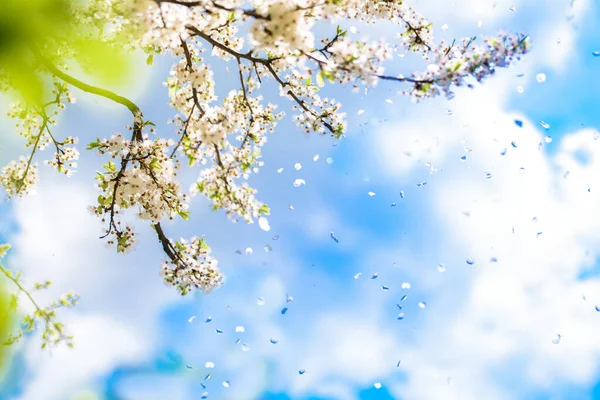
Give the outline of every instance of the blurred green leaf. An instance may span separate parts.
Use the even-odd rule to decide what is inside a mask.
[[[31,50],[35,49],[59,67],[73,62],[79,65],[83,70],[102,84],[119,84],[127,82],[131,75],[131,58],[122,48],[122,44],[103,35],[102,26],[110,22],[100,20],[98,24],[88,24],[83,16],[83,10],[95,3],[83,0],[0,0],[0,75],[6,79],[8,84],[28,102],[37,103],[45,102],[52,86],[46,76],[40,74],[43,70]]]
[[[7,289],[5,284],[0,284],[0,343],[4,343],[8,340],[13,326],[16,314],[11,305],[11,294]],[[4,369],[9,360],[10,350],[8,346],[0,345],[0,370]]]

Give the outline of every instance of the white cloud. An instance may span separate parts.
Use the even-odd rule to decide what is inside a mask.
[[[74,310],[59,310],[60,319],[65,322],[68,332],[74,334],[75,350],[63,349],[53,350],[53,357],[40,352],[38,340],[27,342],[25,350],[27,364],[33,373],[22,399],[60,399],[91,382],[87,380],[109,371],[121,362],[139,361],[150,355],[156,339],[155,320],[162,307],[177,298],[175,293],[163,285],[159,277],[157,260],[160,256],[158,251],[146,258],[149,252],[136,251],[123,257],[115,254],[113,249],[106,249],[98,237],[101,231],[99,221],[87,211],[87,205],[93,203],[93,191],[83,189],[74,182],[68,183],[61,177],[50,177],[41,185],[38,195],[29,197],[15,204],[14,215],[20,231],[9,239],[14,248],[10,260],[10,267],[23,273],[27,284],[48,279],[54,281],[50,290],[37,293],[36,297],[43,306],[67,290],[76,290],[81,296],[81,300]],[[143,233],[139,239],[149,242]],[[141,243],[139,247],[154,245]],[[62,179],[59,185],[55,179]]]
[[[411,121],[399,123],[379,134],[375,150],[383,156],[382,165],[387,165],[392,176],[407,177],[418,164],[416,160],[431,161],[440,170],[438,180],[428,188],[434,191],[425,206],[431,218],[429,225],[443,241],[434,251],[463,261],[450,267],[460,271],[427,295],[433,305],[427,308],[427,322],[419,331],[419,340],[406,347],[408,383],[396,387],[396,393],[415,399],[448,399],[507,398],[517,388],[507,387],[499,376],[513,370],[524,375],[523,390],[532,389],[526,385],[547,389],[555,382],[591,384],[597,375],[600,346],[593,338],[600,325],[592,300],[584,302],[581,295],[600,291],[599,279],[578,280],[579,272],[599,253],[595,250],[600,242],[600,213],[597,208],[599,193],[587,190],[595,181],[600,162],[600,142],[596,131],[585,130],[567,136],[558,144],[556,140],[547,146],[561,146],[555,158],[539,147],[544,135],[537,123],[505,110],[504,96],[497,85],[508,85],[509,77],[472,92],[460,94],[452,104],[454,115],[445,117],[441,104],[424,105]],[[413,157],[398,161],[398,149],[411,150]],[[442,115],[421,125],[418,121],[429,115]],[[588,160],[583,164],[576,155],[583,150]],[[472,268],[463,263],[467,257],[476,260]],[[417,288],[426,275],[416,273]],[[551,342],[558,333],[562,336],[559,345]],[[525,123],[521,129],[512,121],[517,118]],[[452,385],[445,384],[446,377],[452,377]],[[490,263],[490,257],[497,257],[498,263]],[[470,212],[468,219],[461,213],[466,210]],[[462,155],[468,156],[465,162],[459,161]],[[453,299],[445,305],[440,299]],[[464,145],[473,151],[465,153]]]
[[[64,347],[53,349],[51,357],[40,353],[38,340],[28,343],[29,348],[26,354],[26,362],[31,365],[35,365],[36,371],[35,377],[29,383],[19,398],[26,400],[31,399],[63,399],[76,392],[88,388],[91,380],[103,374],[109,373],[117,363],[135,362],[143,357],[148,345],[145,339],[117,320],[101,315],[89,314],[72,320],[69,324],[69,329],[77,337],[77,346],[75,351]]]

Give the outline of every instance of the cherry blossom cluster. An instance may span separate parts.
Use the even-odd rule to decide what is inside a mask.
[[[250,28],[249,35],[251,39],[251,43],[258,48],[266,49],[275,53],[280,54],[287,52],[293,52],[312,49],[314,46],[314,36],[311,29],[315,19],[308,18],[307,14],[313,2],[309,0],[269,0],[258,2],[258,6],[255,11],[262,18],[256,18]]]
[[[35,106],[17,102],[10,105],[7,113],[8,117],[16,120],[16,126],[20,135],[27,140],[24,146],[32,148],[29,158],[20,157],[18,162],[12,161],[1,169],[0,182],[10,197],[16,196],[21,197],[33,192],[38,175],[37,164],[32,161],[37,150],[41,151],[52,145],[56,149],[53,158],[43,162],[70,177],[76,167],[79,156],[78,150],[70,145],[77,144],[78,138],[69,136],[59,142],[52,133],[50,127],[56,124],[56,118],[61,110],[65,109],[65,103],[74,103],[75,99],[71,95],[67,86],[63,83],[56,82],[52,91],[54,99],[41,106]]]
[[[106,233],[111,239],[111,245],[115,239],[119,253],[128,250],[134,242],[135,236],[130,226],[122,230],[115,217],[122,210],[137,206],[137,214],[140,219],[156,223],[166,218],[174,219],[175,214],[187,218],[188,212],[187,196],[181,193],[179,184],[175,179],[178,163],[168,155],[169,149],[175,143],[171,140],[159,138],[152,140],[145,134],[133,140],[126,139],[119,133],[107,139],[100,139],[88,145],[88,149],[96,149],[99,154],[107,154],[112,157],[104,166],[105,172],[97,174],[98,187],[102,191],[98,198],[98,205],[91,209],[105,220],[108,215],[109,225]]]
[[[527,52],[530,44],[526,36],[499,34],[498,38],[488,38],[483,45],[476,44],[473,39],[463,39],[460,45],[455,44],[448,46],[442,43],[441,50],[437,52],[436,63],[430,64],[425,72],[414,73],[411,77],[405,80],[413,83],[413,87],[410,92],[416,99],[444,94],[451,99],[454,95],[452,88],[466,85],[469,78],[475,78],[478,82],[493,74],[497,68],[507,66],[517,57]],[[401,77],[397,79],[405,79]]]
[[[20,299],[25,299],[29,302],[33,308],[33,312],[25,314],[22,318],[19,329],[15,332],[10,333],[3,344],[10,345],[19,341],[24,335],[37,329],[43,325],[41,349],[64,343],[69,347],[73,347],[73,337],[66,334],[64,324],[58,320],[56,314],[58,309],[63,307],[68,308],[73,307],[78,302],[79,297],[73,290],[62,294],[58,300],[54,300],[51,304],[45,307],[40,306],[34,298],[34,292],[47,289],[51,286],[52,282],[47,280],[43,282],[36,282],[31,290],[26,289],[22,281],[22,277],[20,273],[11,271],[0,264],[0,272],[9,280],[13,282],[18,291],[10,295],[9,312],[16,312]],[[0,259],[10,250],[10,244],[0,244]]]
[[[27,161],[24,156],[20,156],[19,161],[11,161],[1,169],[0,182],[8,194],[9,198],[15,196],[22,197],[35,192],[34,186],[38,179],[37,164],[33,164]]]
[[[209,292],[221,285],[223,281],[223,276],[217,267],[218,261],[209,255],[211,251],[210,247],[205,243],[204,238],[192,237],[189,241],[182,239],[174,243],[174,247],[177,252],[177,261],[170,260],[164,263],[161,272],[166,283],[176,287],[180,293],[184,295],[194,288],[200,289],[204,292]]]

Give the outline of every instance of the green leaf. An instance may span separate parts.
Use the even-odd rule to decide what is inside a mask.
[[[0,244],[0,257],[3,257],[8,252],[11,247],[11,245],[9,244]]]
[[[150,56],[149,54],[146,60],[146,64],[150,66],[154,63],[153,62],[154,54],[150,54]]]
[[[325,83],[324,81],[324,77],[325,73],[324,71],[320,71],[318,75],[317,74],[316,82],[319,87],[323,87]]]
[[[323,71],[324,75],[329,81],[330,83],[334,83],[335,81],[335,76],[333,72],[327,71]]]
[[[160,164],[158,159],[157,158],[153,158],[150,163],[149,165],[151,169],[158,170],[162,169],[162,167]]]
[[[86,72],[90,72],[92,76],[100,79],[101,84],[121,84],[126,83],[131,79],[133,70],[132,65],[133,64],[131,56],[122,51],[119,47],[100,40],[90,39],[86,37],[85,39],[76,40],[71,43],[77,50],[77,60]]]
[[[100,143],[100,139],[98,138],[97,137],[97,141],[92,142],[88,144],[86,149],[88,150],[92,150],[97,148],[102,147],[102,143]]]
[[[270,209],[268,205],[264,204],[258,209],[259,214],[263,214],[268,215],[270,214]]]
[[[107,170],[111,172],[115,172],[116,170],[116,166],[113,162],[109,160],[108,164],[107,165]]]
[[[185,220],[189,220],[190,218],[190,212],[182,210],[177,211],[177,212],[181,217],[181,218]]]

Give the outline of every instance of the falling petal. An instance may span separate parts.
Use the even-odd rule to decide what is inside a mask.
[[[277,235],[273,237],[272,240],[274,240],[274,241],[279,239],[279,236]]]
[[[512,147],[516,148],[517,146],[516,142],[512,141],[514,142],[511,142]]]
[[[372,197],[373,196],[377,193],[371,191],[367,193],[369,194],[368,195]]]
[[[516,10],[516,8],[513,4],[509,9],[510,11],[515,12]]]
[[[478,20],[477,25],[478,28],[482,27],[483,22],[482,20]]]
[[[553,344],[559,344],[561,340],[561,335],[559,334],[558,333],[552,341]]]
[[[288,295],[286,297],[286,303],[288,303],[293,302],[294,298],[292,297],[294,296]]]
[[[519,127],[521,127],[519,128],[523,127],[523,121],[517,119],[513,121],[515,122],[515,124]]]
[[[403,320],[404,318],[404,314],[405,316],[404,312],[400,312],[399,314],[398,312],[397,319],[398,320]]]
[[[210,373],[209,375],[208,373],[204,378],[204,380],[209,380],[211,377]]]
[[[394,102],[390,99],[386,99],[385,101],[390,104],[391,104]]]
[[[246,248],[245,252],[248,256],[249,255],[253,253],[253,249],[249,247],[247,248]]]
[[[288,207],[290,210],[294,210],[294,206],[293,205],[289,205]]]
[[[536,79],[538,83],[542,83],[545,82],[547,77],[546,76],[544,73],[539,73],[536,75]]]
[[[364,109],[360,109],[359,111],[358,109],[357,115],[362,115],[365,111]]]
[[[403,282],[401,285],[401,288],[404,289],[409,289],[411,288],[411,284],[407,282]]]
[[[212,317],[210,315],[205,321],[205,323],[208,323],[212,321]]]
[[[306,371],[303,369],[302,369],[298,371],[299,375],[301,375],[305,374]]]
[[[241,347],[242,351],[246,352],[249,351],[250,348],[247,344],[243,343],[242,342]]]
[[[375,384],[374,382],[374,386],[376,389],[380,389],[382,386],[380,382],[376,382]]]
[[[263,217],[259,217],[258,222],[260,228],[264,231],[270,231],[270,225],[268,219]]]
[[[265,300],[261,297],[257,298],[256,302],[258,306],[262,306],[266,304]]]
[[[400,300],[401,302],[405,300],[406,300],[407,296],[408,295],[403,295]]]
[[[395,201],[394,203],[392,203],[391,207],[397,207],[395,206],[397,205]]]
[[[405,197],[404,192],[402,191],[400,191],[400,195],[403,200]]]
[[[378,275],[378,273],[374,273],[371,278],[372,279],[377,279]]]
[[[467,257],[466,262],[468,265],[472,265],[474,264],[474,260],[473,260],[469,258],[468,259]]]
[[[545,142],[547,143],[551,143],[552,142],[552,138],[550,136],[546,136],[545,138]]]
[[[354,279],[359,279],[359,278],[362,274],[362,272],[360,272],[354,275]]]
[[[306,182],[304,179],[297,179],[293,182],[293,186],[297,188],[301,186],[307,183]]]
[[[193,322],[196,317],[197,316],[193,316],[188,319],[188,323],[189,323]]]
[[[214,362],[208,361],[205,364],[205,368],[214,368],[215,365]]]
[[[287,313],[288,309],[289,308],[285,307],[281,310],[281,314],[284,315]]]
[[[540,121],[540,125],[545,129],[548,130],[546,129],[550,129],[550,124],[547,123],[543,121]]]
[[[440,272],[445,272],[446,270],[446,268],[444,264],[440,263],[439,263],[437,267],[437,270]]]
[[[319,160],[319,155],[318,154],[313,157],[313,161],[315,162]]]
[[[222,330],[218,329],[216,329],[216,333],[218,334],[222,334],[224,332]]]
[[[507,151],[506,147],[505,149],[503,149],[502,153],[501,151],[501,156],[502,156],[506,155]]]
[[[422,309],[426,308],[426,302],[420,302],[419,301],[418,306]]]
[[[464,161],[462,162],[466,161],[467,157],[464,155],[460,157],[461,161]]]
[[[189,365],[186,364],[185,367],[188,369],[193,369],[193,367]]]
[[[223,381],[222,383],[223,387],[228,388],[230,387],[230,382],[228,381]]]
[[[332,231],[330,233],[330,237],[337,243],[339,243],[339,240],[338,239]]]
[[[490,262],[496,263],[497,262],[497,258],[496,257],[492,257],[490,260]]]
[[[203,392],[200,398],[203,400],[208,398],[208,392]]]
[[[599,57],[600,55],[600,51],[593,51],[592,54],[594,57]]]
[[[241,333],[245,332],[245,327],[243,326],[236,326],[235,331],[239,333]]]
[[[296,163],[294,166],[295,169],[298,170],[302,169],[302,167],[301,163]]]
[[[242,254],[241,249],[240,251],[239,249],[235,251],[235,253],[241,255]]]
[[[276,171],[279,173],[283,173],[282,172],[284,169],[285,168],[280,168]]]
[[[387,291],[389,291],[389,287],[385,286],[382,285],[382,290]]]
[[[399,367],[401,363],[401,360],[399,360],[396,366],[397,367]]]
[[[268,253],[272,251],[272,247],[269,245],[265,245],[264,247],[264,251]]]
[[[271,338],[270,341],[270,343],[275,344],[279,343],[278,342],[278,339],[275,338]]]
[[[331,164],[329,165],[333,164],[333,159],[330,157],[329,156],[326,160],[327,164]]]
[[[401,304],[397,304],[397,308],[400,310],[402,310],[402,306],[399,305]]]
[[[492,177],[492,174],[488,172],[487,174],[486,172],[486,178],[489,179]]]

